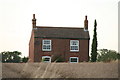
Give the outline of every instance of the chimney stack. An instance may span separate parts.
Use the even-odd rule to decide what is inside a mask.
[[[88,29],[88,23],[87,16],[85,16],[84,25],[84,30],[87,31]]]
[[[35,14],[33,14],[32,24],[33,28],[36,28],[36,23]]]

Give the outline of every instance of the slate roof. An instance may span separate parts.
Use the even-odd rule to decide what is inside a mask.
[[[35,38],[52,38],[67,39],[90,39],[89,35],[89,31],[84,31],[84,28],[80,28],[68,27],[48,27],[42,26],[38,26],[36,27],[38,28],[34,29],[35,33]]]

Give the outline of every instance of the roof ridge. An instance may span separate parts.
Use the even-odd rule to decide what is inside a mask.
[[[47,26],[37,26],[37,28],[61,28],[74,29],[83,29],[83,27],[59,27]]]

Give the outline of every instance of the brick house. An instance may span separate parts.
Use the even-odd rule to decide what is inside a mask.
[[[47,62],[51,62],[60,61],[74,63],[85,61],[89,61],[89,40],[90,40],[88,28],[88,23],[87,16],[85,16],[84,26],[83,28],[69,27],[56,27],[40,26],[36,26],[36,23],[35,14],[33,14],[32,25],[32,31],[30,40],[29,45],[29,62],[42,62],[40,61]]]

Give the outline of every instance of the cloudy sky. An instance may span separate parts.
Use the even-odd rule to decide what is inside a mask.
[[[94,21],[96,18],[97,22],[97,27],[98,45],[98,49],[104,49],[102,48],[110,49],[118,51],[118,1],[120,0],[1,0],[0,3],[0,11],[1,9],[0,16],[0,52],[5,51],[17,51],[15,50],[22,52],[22,56],[28,56],[29,46],[28,47],[31,34],[32,26],[32,21],[31,23],[32,18],[32,14],[36,14],[37,24],[39,26],[68,27],[83,27],[84,25],[84,19],[86,14],[88,17],[89,23],[90,41],[90,49],[91,47],[91,46],[93,35]]]

